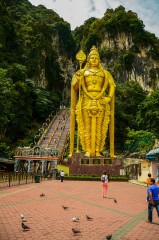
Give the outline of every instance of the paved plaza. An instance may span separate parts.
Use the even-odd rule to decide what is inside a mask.
[[[145,223],[147,216],[146,187],[127,182],[109,182],[108,197],[111,198],[116,198],[117,202],[116,204],[113,199],[102,198],[101,191],[101,182],[97,181],[65,181],[62,183],[58,180],[50,180],[42,182],[8,188],[0,188],[0,240],[75,240],[79,239],[84,240],[104,240],[107,235],[112,234],[112,240],[151,240],[149,239],[159,240],[159,221],[155,208],[153,214],[153,218],[154,224]],[[30,227],[30,231],[22,231],[20,215],[21,213],[25,215],[27,219],[26,225]],[[72,228],[80,229],[81,233],[73,235]],[[78,222],[73,222],[72,218],[77,217],[81,220]],[[86,215],[92,217],[93,221],[87,221]],[[62,205],[70,207],[66,210],[63,209]],[[46,197],[40,197],[40,193],[44,193]]]

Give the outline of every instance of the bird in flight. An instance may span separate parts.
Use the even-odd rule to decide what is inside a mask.
[[[63,209],[66,210],[70,207],[64,206],[62,204]]]
[[[30,228],[22,222],[22,226],[23,230],[29,230]]]
[[[87,220],[93,220],[93,218],[88,216],[87,214],[86,216]]]
[[[81,231],[77,229],[73,228],[72,227],[72,232],[75,234],[81,233]]]

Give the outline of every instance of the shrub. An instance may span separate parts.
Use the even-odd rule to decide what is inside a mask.
[[[101,181],[101,176],[93,174],[91,175],[87,175],[75,174],[73,175],[65,176],[65,179],[67,180],[71,180],[86,181]],[[128,181],[128,178],[125,176],[110,176],[109,179],[111,181]]]

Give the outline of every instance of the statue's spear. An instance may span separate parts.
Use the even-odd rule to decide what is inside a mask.
[[[78,112],[79,110],[78,117],[78,125],[77,140],[77,148],[76,152],[79,153],[79,131],[80,125],[81,109],[81,104],[80,99],[81,101],[80,97],[81,91],[81,80],[82,76],[81,74],[79,81],[79,107]],[[81,71],[82,65],[83,61],[84,62],[86,58],[86,54],[81,50],[76,54],[76,59],[77,59],[79,63],[80,69]]]

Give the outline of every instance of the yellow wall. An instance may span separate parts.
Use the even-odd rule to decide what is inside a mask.
[[[69,167],[64,165],[57,165],[56,167],[58,170],[59,171],[63,170],[65,174],[69,175]]]

